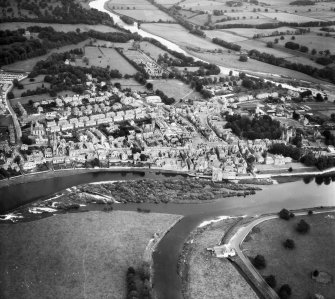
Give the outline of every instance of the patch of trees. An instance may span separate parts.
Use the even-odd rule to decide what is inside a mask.
[[[121,15],[120,18],[123,22],[129,25],[133,25],[134,24],[134,20],[130,17],[125,15]]]
[[[265,259],[263,255],[256,255],[256,257],[252,259],[252,263],[256,269],[264,269],[266,267],[266,263]]]
[[[278,295],[280,299],[288,299],[291,295],[292,292],[290,286],[287,284],[283,284],[285,285],[282,285],[278,291]]]
[[[155,92],[156,95],[161,97],[163,103],[167,105],[171,105],[175,103],[175,99],[173,97],[169,97],[162,91],[157,89]]]
[[[301,219],[298,223],[296,227],[297,232],[301,233],[302,234],[306,234],[310,229],[310,225],[303,219]]]
[[[19,9],[24,9],[29,11],[33,13],[36,17],[31,18],[25,17],[12,17],[6,16],[1,19],[1,22],[14,21],[24,21],[35,22],[54,23],[75,24],[79,24],[81,23],[93,25],[99,24],[114,25],[113,20],[108,14],[92,8],[86,9],[81,5],[74,0],[58,0],[56,6],[52,7],[43,5],[43,1],[26,2],[20,1],[15,1]]]
[[[277,155],[282,155],[285,157],[290,157],[294,160],[299,161],[302,155],[302,153],[301,149],[291,145],[287,145],[283,143],[276,143],[272,145],[268,150],[269,153]]]
[[[286,239],[283,243],[283,246],[288,249],[294,249],[295,247],[295,245],[294,240],[290,239]]]
[[[249,56],[254,59],[267,63],[301,72],[316,78],[321,78],[329,81],[335,84],[335,68],[331,67],[326,67],[322,69],[318,69],[309,65],[305,65],[288,61],[283,58],[278,58],[271,54],[266,53],[262,53],[254,49],[249,51]]]
[[[279,139],[281,136],[282,130],[280,126],[280,122],[277,121],[266,115],[262,116],[255,117],[252,119],[239,115],[227,115],[226,118],[227,121],[226,128],[231,128],[234,134],[238,136],[253,140],[256,139]]]
[[[294,50],[298,50],[302,52],[306,53],[310,50],[309,49],[307,46],[301,45],[297,43],[289,41],[290,42],[286,42],[285,45],[286,48]]]
[[[265,81],[264,79],[260,78],[248,77],[244,77],[242,80],[242,86],[248,89],[253,89],[253,90],[270,88],[274,85],[269,81]]]
[[[308,152],[301,158],[300,162],[304,163],[307,166],[315,166],[320,170],[324,170],[330,168],[335,167],[335,157],[329,156],[319,156],[317,159],[315,156],[312,152]]]
[[[293,213],[286,209],[282,209],[278,214],[280,218],[285,220],[289,220],[295,216],[294,213]]]
[[[127,283],[127,299],[135,299],[139,298],[144,299],[151,299],[152,297],[152,288],[150,280],[150,268],[149,264],[145,263],[144,262],[140,269],[136,271],[133,267],[129,267],[127,271],[126,279]]]
[[[241,50],[241,46],[230,42],[228,42],[218,38],[214,38],[213,37],[212,42],[221,46],[228,49],[236,51],[240,51]]]
[[[13,176],[17,176],[20,175],[20,172],[16,171],[15,169],[9,168],[6,170],[2,168],[0,168],[0,180],[7,178],[9,178]]]
[[[296,0],[298,1],[294,1],[289,4],[291,5],[304,6],[311,5],[315,5],[315,2],[314,1],[306,0]]]

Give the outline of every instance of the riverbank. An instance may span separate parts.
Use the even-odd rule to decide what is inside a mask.
[[[141,266],[145,250],[150,239],[155,233],[161,237],[183,217],[176,215],[119,211],[112,212],[104,212],[72,213],[46,218],[38,221],[13,225],[9,224],[0,225],[0,237],[1,241],[0,264],[1,269],[7,269],[0,272],[0,298],[45,298],[49,297],[56,298],[126,298],[126,269],[131,266],[137,268]]]
[[[252,289],[231,263],[226,259],[220,259],[212,255],[207,249],[220,244],[225,234],[229,232],[242,218],[240,217],[226,219],[196,228],[190,235],[188,239],[184,244],[182,252],[179,258],[178,269],[179,274],[182,280],[182,290],[184,298],[200,299],[207,298],[238,299],[238,298],[253,299],[258,298]]]

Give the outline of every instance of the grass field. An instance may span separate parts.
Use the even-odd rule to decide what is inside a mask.
[[[46,60],[51,54],[55,53],[59,53],[69,51],[72,49],[81,48],[85,46],[88,42],[89,41],[84,41],[75,45],[70,45],[62,47],[58,49],[54,49],[50,50],[50,52],[45,55],[36,57],[29,59],[21,61],[18,61],[12,64],[7,65],[2,67],[2,69],[10,71],[29,72],[31,72],[36,63],[41,60]]]
[[[119,14],[128,16],[136,20],[147,22],[168,21],[174,21],[172,17],[160,10],[149,2],[145,0],[129,0],[125,1],[115,0],[108,0],[107,7],[112,10]]]
[[[258,254],[262,254],[267,262],[266,268],[260,271],[262,275],[275,275],[277,281],[277,285],[290,284],[292,291],[292,299],[308,298],[308,295],[321,294],[326,298],[332,298],[335,293],[335,286],[333,282],[327,285],[319,283],[311,279],[311,272],[315,270],[324,271],[335,277],[335,261],[334,257],[335,239],[335,215],[333,212],[330,217],[326,217],[329,213],[323,214],[315,214],[311,216],[303,216],[294,218],[288,221],[277,219],[264,222],[257,226],[257,231],[248,235],[250,240],[242,244],[245,254],[253,257]],[[310,224],[310,232],[305,235],[298,234],[294,228],[299,219],[303,219]],[[285,249],[282,244],[288,238],[294,240],[296,249],[290,250]]]
[[[189,47],[193,48],[200,49],[212,50],[222,48],[204,39],[190,33],[184,28],[178,24],[167,24],[155,23],[153,24],[142,24],[141,27],[142,29],[151,33],[157,35],[177,44],[183,47]]]
[[[294,31],[294,29],[289,27],[280,27],[276,29],[267,29],[247,28],[235,28],[220,30],[221,31],[230,33],[235,34],[242,37],[251,38],[256,34],[270,34],[275,31],[284,32],[288,31],[286,30],[293,31]]]
[[[287,13],[279,12],[271,12],[265,13],[267,12],[262,12],[261,15],[267,18],[274,19],[280,22],[290,22],[295,21],[293,22],[301,23],[313,21],[320,21],[320,19],[317,19],[304,16],[300,15]]]
[[[112,79],[111,82],[112,84],[119,83],[121,84],[122,89],[125,88],[129,88],[133,91],[143,92],[148,91],[146,87],[137,82],[136,80],[132,78],[127,79],[121,78],[123,79]]]
[[[109,298],[118,299],[126,297],[126,272],[128,267],[132,266],[136,268],[140,266],[146,246],[155,232],[161,234],[181,217],[174,215],[115,211],[110,213],[99,212],[77,213],[71,213],[45,218],[41,220],[13,225],[9,224],[0,224],[0,263],[2,271],[0,273],[0,297],[4,299],[67,298]]]
[[[147,80],[153,84],[153,88],[154,90],[158,89],[164,92],[167,96],[175,98],[176,102],[183,98],[188,99],[201,99],[203,98],[201,94],[195,91],[188,85],[178,80],[174,79],[160,79],[156,80]]]
[[[20,97],[22,93],[30,89],[30,90],[34,90],[38,87],[41,87],[42,89],[42,83],[46,89],[50,87],[50,83],[48,83],[44,82],[44,75],[40,75],[34,78],[35,80],[34,82],[30,82],[29,79],[30,78],[27,78],[19,82],[23,85],[24,89],[21,89],[13,88],[13,92],[15,97]]]
[[[6,23],[1,23],[1,30],[14,30],[24,28],[24,29],[31,26],[35,26],[46,27],[50,26],[54,28],[56,32],[57,31],[61,31],[65,32],[74,31],[78,28],[83,32],[87,31],[92,30],[103,32],[119,32],[119,30],[105,25],[98,25],[76,24],[62,24],[44,23],[22,22],[4,22]]]
[[[229,219],[210,225],[203,231],[195,235],[193,239],[193,243],[188,245],[189,247],[188,266],[188,281],[186,289],[186,294],[185,298],[199,299],[208,298],[233,299],[243,298],[244,299],[258,298],[249,285],[228,260],[216,258],[207,251],[206,248],[218,245],[223,235],[227,232],[228,228],[236,222],[236,219]]]
[[[149,56],[156,60],[158,59],[159,55],[163,55],[167,54],[169,58],[170,57],[176,59],[176,58],[167,52],[156,46],[148,42],[144,41],[140,42],[140,49],[145,53],[150,55],[147,56]]]
[[[219,38],[228,42],[236,43],[237,42],[245,41],[247,38],[222,30],[206,30],[204,31],[206,35],[206,36],[212,39],[215,38]]]
[[[119,54],[116,50],[112,48],[92,47],[85,47],[85,55],[89,60],[88,66],[96,66],[105,68],[109,65],[111,69],[118,69],[122,75],[127,74],[132,75],[136,73],[137,71],[132,65]],[[87,66],[81,59],[76,59],[76,65],[81,66]]]

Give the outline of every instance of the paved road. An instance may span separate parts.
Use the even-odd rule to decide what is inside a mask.
[[[252,264],[248,258],[244,254],[241,249],[241,245],[246,237],[254,227],[265,221],[273,219],[280,218],[276,215],[271,215],[269,216],[265,216],[255,220],[244,226],[238,229],[234,236],[229,240],[229,244],[234,248],[237,254],[242,261],[255,278],[256,286],[267,298],[272,299],[277,299],[279,298],[276,292],[266,283],[264,279],[258,271]],[[333,208],[332,210],[320,211],[315,211],[314,214],[326,213],[335,211]],[[298,212],[294,214],[297,216],[302,216],[308,214],[305,210],[304,212]]]

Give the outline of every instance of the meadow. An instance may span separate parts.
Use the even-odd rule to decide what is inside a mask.
[[[141,42],[140,43],[140,49],[145,53],[150,55],[147,56],[149,56],[156,60],[158,59],[159,55],[169,55],[167,56],[175,59],[176,58],[169,53],[154,45],[148,42],[144,41],[143,41]]]
[[[246,240],[242,244],[243,251],[249,256],[254,257],[258,254],[264,255],[267,264],[264,270],[259,270],[262,275],[274,275],[276,279],[278,287],[284,284],[289,284],[292,290],[291,299],[306,298],[314,294],[321,294],[326,298],[331,298],[335,292],[335,287],[334,283],[326,284],[322,284],[312,280],[311,275],[314,270],[324,271],[331,275],[334,280],[335,274],[335,261],[333,253],[335,246],[335,213],[323,213],[310,216],[298,216],[288,221],[280,219],[275,219],[261,223],[248,236]],[[310,224],[310,231],[306,234],[300,234],[294,229],[299,220],[303,219]],[[291,250],[284,248],[282,243],[287,239],[292,239],[295,244],[295,248]]]
[[[195,35],[189,33],[185,28],[178,24],[168,24],[154,23],[152,24],[142,24],[141,27],[144,30],[162,37],[183,47],[189,47],[194,49],[198,49],[213,50],[221,48],[213,43]]]
[[[136,20],[147,22],[156,22],[161,20],[164,21],[171,21],[169,22],[175,21],[169,15],[160,10],[149,2],[145,0],[131,0],[123,1],[121,4],[119,0],[108,0],[107,7],[111,10],[115,11],[117,14],[124,15],[128,16]]]
[[[89,64],[84,63],[82,59],[76,59],[76,66],[82,66],[86,67],[94,66],[106,68],[108,66],[110,66],[110,69],[118,69],[122,75],[128,74],[133,75],[138,71],[134,67],[113,48],[93,47],[87,46],[89,47],[85,47],[85,51],[84,56],[88,58]]]
[[[50,217],[30,222],[15,224],[0,224],[0,265],[2,270],[0,274],[0,298],[24,298],[28,299],[43,298],[74,298],[108,298],[117,299],[126,297],[126,276],[127,268],[131,266],[136,269],[141,266],[145,249],[149,241],[156,232],[160,235],[180,218],[180,216],[163,214],[116,211],[110,213],[104,212],[70,213]]]
[[[23,85],[23,89],[12,88],[14,89],[12,91],[15,97],[21,97],[21,95],[24,91],[25,92],[30,89],[30,90],[34,90],[39,87],[41,88],[44,86],[45,88],[49,88],[50,87],[50,83],[45,83],[44,80],[44,75],[39,75],[33,79],[36,79],[32,82],[31,83],[29,78],[26,78],[19,82]]]

